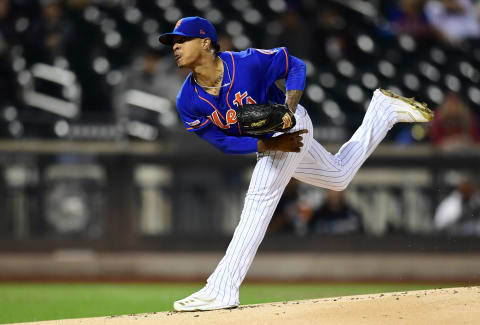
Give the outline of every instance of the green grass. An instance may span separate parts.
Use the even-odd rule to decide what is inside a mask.
[[[0,324],[71,318],[77,318],[150,312],[171,310],[173,301],[184,297],[201,288],[202,284],[183,283],[167,284],[34,284],[0,284]],[[316,298],[373,293],[423,289],[453,286],[448,285],[370,284],[313,284],[246,284],[241,289],[241,304],[250,304],[279,301]]]

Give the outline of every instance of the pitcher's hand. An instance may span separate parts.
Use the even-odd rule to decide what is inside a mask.
[[[308,130],[304,129],[291,133],[285,133],[275,137],[263,139],[258,140],[258,152],[271,151],[294,152],[300,152],[303,145],[303,139],[301,134],[308,133]]]

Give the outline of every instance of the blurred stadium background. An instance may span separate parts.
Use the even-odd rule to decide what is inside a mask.
[[[212,271],[223,254],[238,221],[255,156],[223,156],[184,130],[175,111],[175,96],[186,74],[175,67],[170,51],[156,42],[159,33],[171,30],[179,17],[197,15],[206,17],[216,25],[222,50],[284,46],[307,63],[307,87],[301,102],[307,108],[315,124],[315,138],[333,152],[351,136],[361,121],[373,90],[379,86],[424,101],[437,112],[435,121],[427,125],[397,125],[368,161],[345,192],[333,193],[292,181],[287,188],[246,281],[366,281],[421,282],[452,281],[469,284],[480,281],[480,195],[478,191],[480,88],[480,1],[461,0],[372,0],[300,1],[126,0],[0,0],[0,280],[203,280]]]

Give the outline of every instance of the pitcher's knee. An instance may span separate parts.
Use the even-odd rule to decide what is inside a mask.
[[[334,191],[341,192],[339,191],[343,191],[348,187],[349,183],[350,182],[346,182],[344,183],[336,184],[334,187],[328,188]]]
[[[331,189],[335,191],[344,191],[348,186],[352,180],[354,175],[349,175],[349,176],[345,178],[340,181],[337,180],[333,185]]]

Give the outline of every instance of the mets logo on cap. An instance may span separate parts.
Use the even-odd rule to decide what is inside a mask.
[[[176,24],[174,29],[176,29],[181,25],[183,18],[179,20],[178,20]]]

